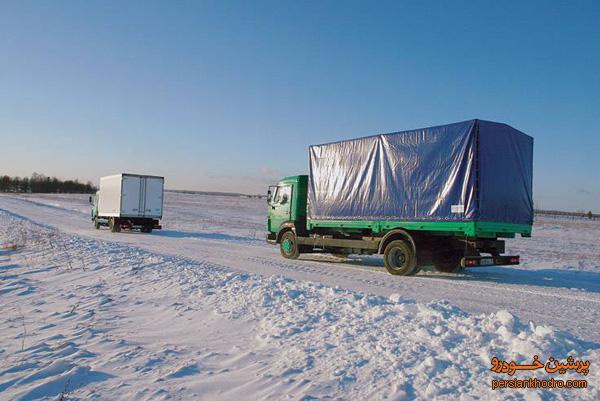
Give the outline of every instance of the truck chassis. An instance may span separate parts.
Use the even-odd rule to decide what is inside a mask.
[[[352,254],[367,255],[380,254],[384,255],[384,264],[388,272],[395,275],[415,275],[423,266],[432,266],[443,272],[455,272],[466,267],[501,265],[518,265],[521,258],[517,255],[501,255],[505,250],[505,241],[496,239],[461,238],[436,235],[426,232],[411,232],[401,229],[394,229],[380,236],[353,234],[322,234],[301,232],[291,225],[274,235],[268,236],[267,241],[273,244],[279,244],[281,255],[286,258],[297,259],[301,253],[328,253],[338,256],[346,256]],[[481,253],[487,253],[491,256],[482,256]]]

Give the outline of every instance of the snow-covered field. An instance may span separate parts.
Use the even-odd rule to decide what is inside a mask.
[[[148,234],[93,230],[86,195],[0,196],[0,246],[10,246],[0,251],[0,400],[19,400],[283,400],[348,400],[599,399],[600,355],[600,221],[548,219],[535,222],[534,238],[510,240],[507,250],[522,254],[522,266],[483,268],[456,275],[424,272],[414,277],[397,277],[386,274],[379,257],[343,259],[311,255],[296,261],[282,259],[277,248],[264,243],[265,200],[232,197],[166,193],[164,230]],[[491,380],[510,377],[489,371],[492,356],[528,365],[536,354],[542,359],[572,357],[592,362],[589,375],[516,372],[515,378],[587,379],[589,389],[491,390]]]

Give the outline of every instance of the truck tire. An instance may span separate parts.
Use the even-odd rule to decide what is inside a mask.
[[[140,231],[143,233],[151,233],[153,229],[154,228],[150,225],[145,225],[141,227]]]
[[[280,247],[280,251],[281,255],[285,258],[292,259],[296,259],[299,257],[300,253],[299,247],[296,240],[296,236],[293,231],[287,231],[281,236]]]
[[[390,274],[397,275],[410,275],[415,273],[419,270],[416,267],[416,256],[412,246],[405,241],[401,240],[396,240],[389,243],[384,250],[384,264],[386,269]]]
[[[100,229],[100,224],[97,218],[95,218],[94,221],[94,225],[95,229]]]
[[[114,218],[110,218],[109,223],[110,230],[115,233],[121,231],[121,227],[119,219],[112,217]]]

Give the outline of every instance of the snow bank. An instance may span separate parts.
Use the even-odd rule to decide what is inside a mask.
[[[496,399],[489,389],[491,378],[504,378],[489,371],[492,356],[529,364],[534,355],[585,358],[596,362],[600,354],[597,344],[587,344],[563,332],[557,332],[550,327],[521,322],[509,312],[503,310],[492,314],[470,315],[444,301],[421,304],[406,300],[396,294],[388,298],[379,297],[275,277],[264,279],[242,274],[215,274],[193,271],[192,277],[202,276],[203,287],[201,294],[218,312],[234,319],[251,319],[259,322],[257,336],[267,345],[279,348],[279,354],[272,367],[272,374],[314,383],[309,394],[316,396],[348,394],[357,399],[456,399],[460,393],[470,397]],[[526,393],[506,390],[503,397],[518,397]],[[595,390],[577,396],[595,398],[599,394]],[[598,372],[588,377],[590,383],[598,383]],[[544,391],[528,393],[544,396]],[[543,375],[534,375],[539,378],[548,378]]]

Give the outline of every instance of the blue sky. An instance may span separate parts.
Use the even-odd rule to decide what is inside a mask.
[[[317,143],[479,118],[507,123],[535,137],[534,196],[537,207],[600,211],[599,147],[600,143],[600,2],[459,2],[246,1],[78,2],[4,1],[0,6],[0,174],[29,175],[34,171],[61,177],[97,181],[99,176],[125,171],[165,175],[169,188],[263,193],[266,185],[282,176],[307,172],[307,146]]]

